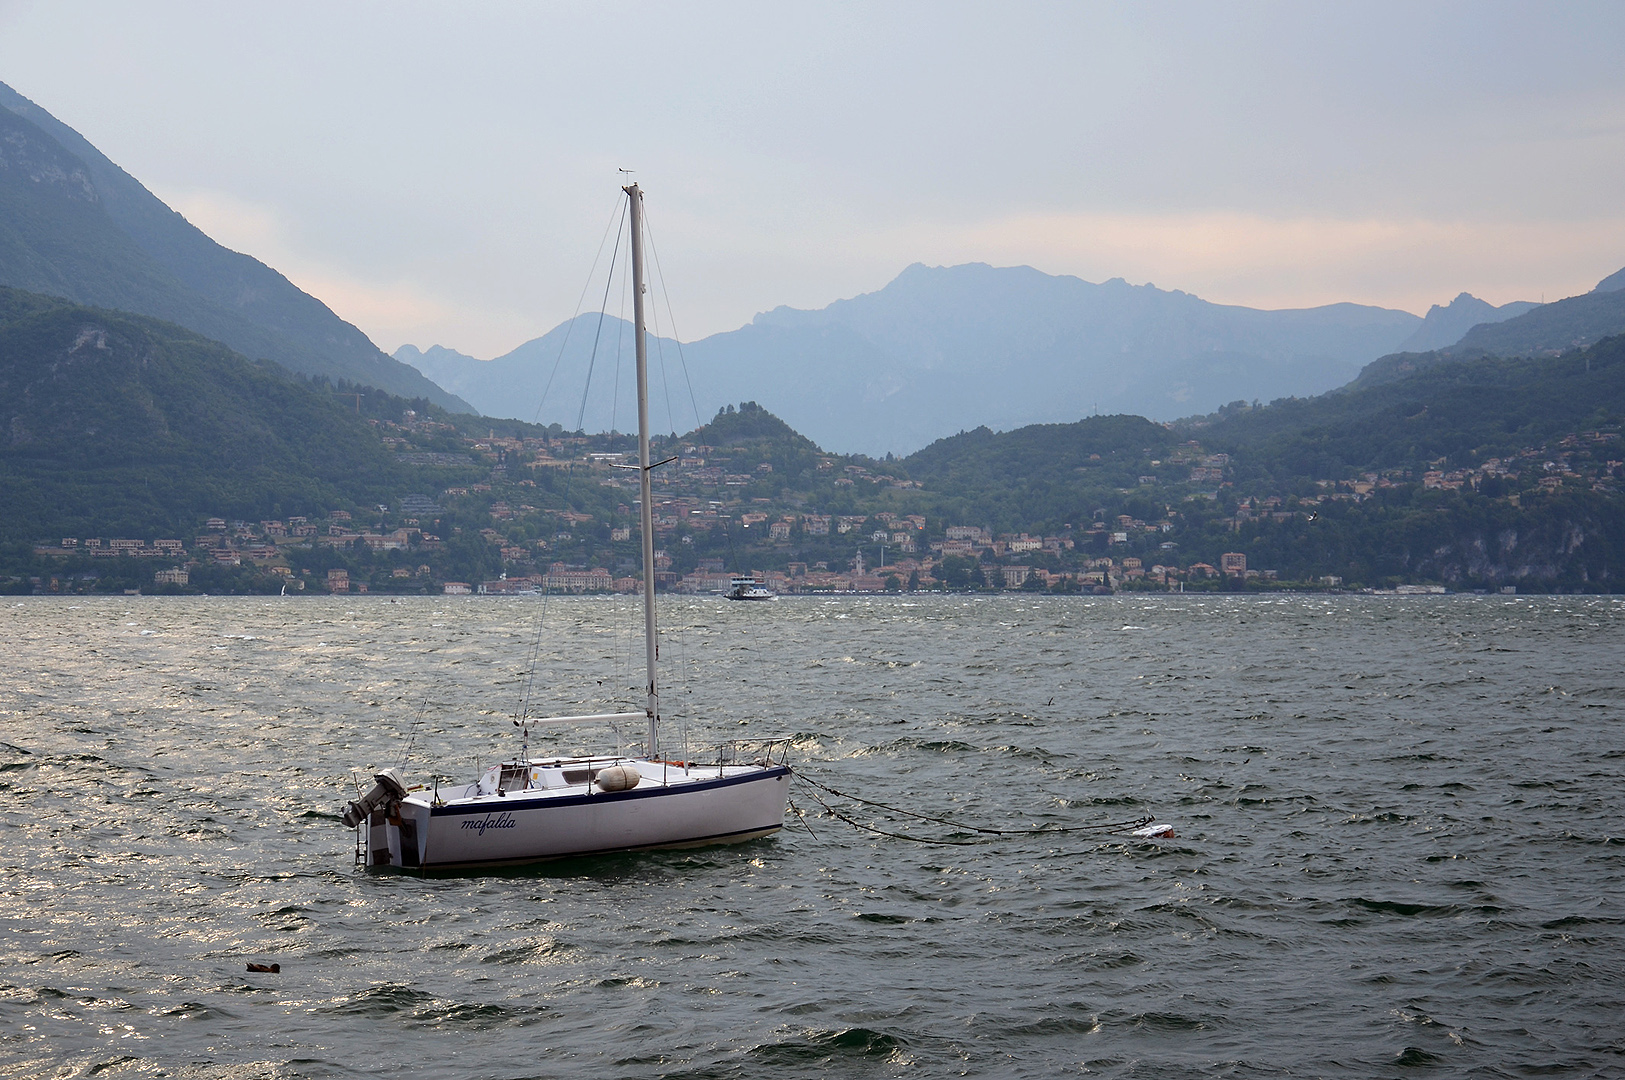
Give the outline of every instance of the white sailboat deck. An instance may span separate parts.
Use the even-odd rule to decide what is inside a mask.
[[[611,767],[632,765],[640,775],[637,784],[621,791],[644,792],[758,774],[762,766],[754,764],[693,764],[611,756],[589,758],[514,760],[489,767],[476,783],[413,791],[406,800],[437,808],[475,807],[486,810],[519,801],[612,794],[599,789],[594,782],[598,773]]]

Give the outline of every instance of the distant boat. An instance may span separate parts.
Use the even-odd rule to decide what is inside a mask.
[[[783,826],[791,772],[783,757],[788,745],[771,743],[751,749],[737,743],[705,760],[671,760],[661,753],[657,686],[654,539],[650,485],[650,460],[642,234],[642,193],[636,183],[623,189],[629,199],[639,431],[639,464],[640,490],[647,684],[644,711],[514,719],[526,738],[521,756],[489,765],[472,784],[408,787],[398,768],[375,772],[373,789],[350,803],[341,820],[358,831],[357,854],[367,865],[431,869],[519,864],[569,856],[738,842],[777,833]],[[529,733],[580,723],[621,723],[642,720],[648,725],[644,756],[530,757]]]
[[[777,599],[777,594],[768,589],[753,577],[736,577],[732,580],[730,591],[724,594],[728,600],[754,601],[769,601]]]

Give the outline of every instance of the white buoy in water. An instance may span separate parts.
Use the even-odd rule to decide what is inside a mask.
[[[604,792],[613,792],[633,789],[639,782],[642,777],[635,767],[628,765],[617,765],[601,770],[596,774],[595,781],[597,788]]]

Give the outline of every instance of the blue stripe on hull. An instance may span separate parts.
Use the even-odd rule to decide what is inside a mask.
[[[576,858],[588,858],[621,853],[672,850],[709,845],[739,843],[772,835],[782,830],[782,824],[774,824],[759,828],[635,847],[614,847],[564,852],[555,854],[495,860],[474,860],[462,862],[433,862],[420,867],[389,867],[395,869],[426,871],[472,869],[491,867],[517,866]]]

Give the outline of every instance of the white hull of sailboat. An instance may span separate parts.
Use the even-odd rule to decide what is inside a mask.
[[[494,866],[607,853],[742,842],[774,833],[782,829],[791,771],[783,766],[733,766],[707,778],[704,770],[674,783],[645,782],[628,791],[606,792],[579,787],[566,791],[523,791],[439,801],[422,792],[400,800],[398,824],[389,819],[376,820],[369,831],[369,863],[423,869]],[[653,773],[660,766],[638,763]]]

